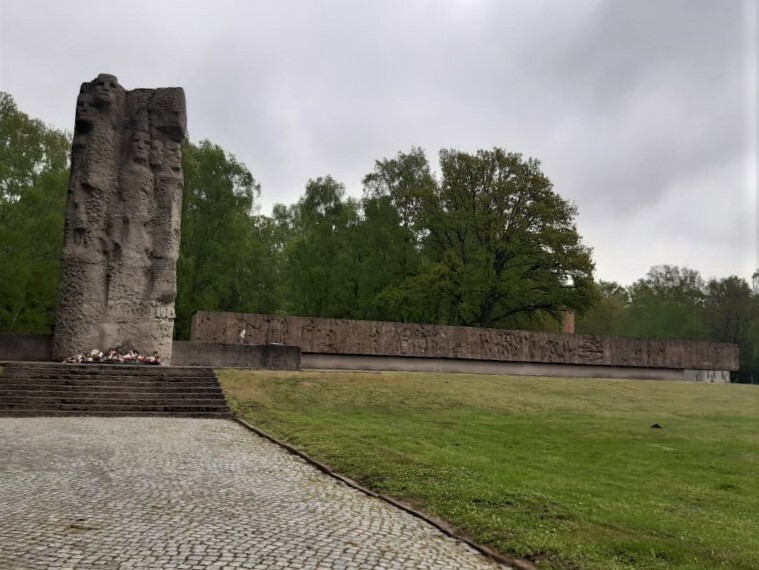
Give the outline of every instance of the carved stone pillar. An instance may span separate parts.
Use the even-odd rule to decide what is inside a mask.
[[[124,90],[114,76],[101,74],[94,81],[82,84],[77,102],[65,231],[54,338],[53,357],[58,358],[96,348],[103,350],[117,347],[136,350],[144,354],[158,353],[164,363],[170,363],[176,291],[176,262],[178,254],[183,178],[181,163],[181,149],[186,136],[186,107],[184,91],[178,88]]]

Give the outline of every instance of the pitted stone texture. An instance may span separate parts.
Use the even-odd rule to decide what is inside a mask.
[[[606,337],[587,335],[388,322],[279,316],[241,313],[197,311],[192,318],[192,340],[198,342],[236,343],[241,338],[248,344],[276,343],[300,347],[303,353],[463,359],[531,363],[707,370],[738,370],[738,348],[737,344],[703,342],[650,340]]]
[[[77,101],[64,239],[53,350],[53,358],[62,358],[87,350],[120,347],[151,355],[156,350],[165,364],[170,362],[176,290],[176,261],[178,256],[183,179],[181,163],[181,147],[186,135],[185,97],[182,88],[141,89],[126,92],[113,75],[100,74],[94,81],[82,84]]]
[[[504,568],[410,515],[348,487],[228,420],[62,418],[0,418],[0,568],[33,570],[55,568],[167,568],[186,569],[227,568],[275,569],[489,569]]]

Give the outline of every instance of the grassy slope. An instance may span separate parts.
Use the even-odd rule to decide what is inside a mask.
[[[292,443],[358,481],[381,492],[404,499],[454,524],[478,541],[509,555],[532,558],[547,568],[759,568],[759,388],[752,386],[640,381],[558,379],[409,373],[293,373],[220,371],[221,381],[234,406],[255,424]],[[652,423],[661,423],[664,429],[650,429]]]

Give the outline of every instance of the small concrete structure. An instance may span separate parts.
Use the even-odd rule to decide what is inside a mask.
[[[0,362],[5,361],[47,361],[51,359],[52,353],[52,336],[46,335],[30,335],[10,333],[0,333]]]
[[[174,341],[172,361],[174,365],[189,366],[211,366],[219,368],[243,368],[258,369],[299,370],[301,365],[301,353],[298,347],[279,345],[228,344],[180,341]]]
[[[163,363],[170,364],[176,291],[176,262],[178,254],[183,183],[181,148],[186,135],[185,95],[181,88],[141,89],[126,91],[112,75],[101,74],[91,82],[83,83],[77,99],[64,242],[61,264],[53,352],[53,357],[58,360],[83,351],[118,347],[136,350],[143,354],[158,353]]]

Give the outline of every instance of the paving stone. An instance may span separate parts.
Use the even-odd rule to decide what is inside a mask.
[[[462,570],[505,568],[420,520],[376,498],[369,497],[329,477],[275,445],[226,420],[171,418],[73,418],[0,418],[0,568],[12,570],[30,570],[54,568],[167,568],[184,569],[245,568],[266,569],[315,568],[337,570],[447,568]]]

